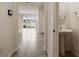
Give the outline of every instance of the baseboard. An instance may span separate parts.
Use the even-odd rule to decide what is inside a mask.
[[[15,49],[10,53],[8,57],[11,57],[12,56],[14,52],[18,51],[18,48]]]
[[[70,51],[77,57],[79,57],[79,53],[76,52],[72,50]]]

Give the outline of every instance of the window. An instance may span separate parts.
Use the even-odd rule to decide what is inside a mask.
[[[35,16],[23,16],[23,24],[24,28],[35,28]]]

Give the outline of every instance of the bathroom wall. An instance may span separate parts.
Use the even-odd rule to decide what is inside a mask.
[[[13,6],[12,10],[13,8],[13,22],[12,20],[13,28],[13,41],[14,39],[13,43],[14,49],[15,51],[19,46],[19,37],[18,33],[19,35],[18,30],[18,3],[16,2],[17,3],[13,3],[12,7]]]
[[[14,35],[18,33],[17,32],[15,29],[18,27],[16,26],[13,25],[17,23],[17,22],[13,22],[16,20],[17,21],[17,12],[14,10],[18,8],[15,8],[16,4],[16,3],[9,2],[11,3],[7,2],[3,2],[5,3],[1,2],[0,5],[0,56],[4,56],[2,57],[6,56],[4,57],[8,56],[14,51],[15,47],[14,46],[15,42],[13,41],[17,40],[16,35]],[[8,9],[11,9],[13,11],[13,15],[11,16],[8,15]]]
[[[60,2],[59,5],[59,18],[58,22],[59,20],[58,24],[61,25],[62,25],[63,28],[70,28],[69,23],[69,3],[67,2]],[[63,18],[64,16],[64,20]]]
[[[44,49],[46,52],[48,48],[47,45],[47,41],[48,43],[47,38],[48,38],[47,35],[48,37],[47,33],[48,29],[47,31],[48,25],[47,27],[48,23],[47,24],[48,20],[47,22],[48,19],[47,15],[48,17],[47,10],[47,3],[44,3],[44,16],[43,14],[44,18]]]
[[[42,3],[39,7],[39,33],[44,33],[44,23],[45,25],[44,18],[44,4]]]
[[[77,2],[73,2],[75,3],[70,3],[70,17],[69,15],[70,19],[70,27],[73,31],[73,38],[72,41],[73,39],[72,44],[73,42],[72,48],[72,52],[74,52],[78,57],[79,55],[79,3]]]
[[[62,29],[71,29],[70,26],[70,3],[68,2],[60,2],[59,5],[59,20],[58,18],[59,23],[58,21],[59,25],[62,25]],[[66,35],[64,39],[64,44],[66,52],[67,51],[71,50],[72,44],[71,45],[72,41],[71,43],[72,39],[71,36],[67,35]],[[60,29],[60,28],[59,27],[59,29]],[[61,38],[60,39],[61,41]]]
[[[58,15],[63,15],[63,14],[67,15],[67,19],[65,20],[67,20],[64,25],[63,27],[70,29],[73,31],[72,36],[71,42],[73,43],[71,43],[72,45],[71,49],[74,54],[76,54],[76,56],[79,56],[79,3],[77,2],[64,2],[66,3],[62,2],[60,3],[58,4],[60,4],[60,8],[59,12],[60,14]],[[60,23],[61,23],[61,22],[60,21]],[[67,43],[67,45],[68,45],[68,44]]]

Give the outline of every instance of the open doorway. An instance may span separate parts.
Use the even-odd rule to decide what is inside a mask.
[[[22,17],[22,22],[23,20],[22,24],[23,28],[22,26],[22,44],[30,45],[28,44],[31,43],[33,45],[35,45],[36,37],[36,16],[34,15],[25,15],[23,16]],[[26,44],[26,42],[27,42],[27,43]]]
[[[47,57],[48,55],[47,50],[45,48],[45,41],[46,43],[45,39],[44,35],[45,37],[44,29],[45,31],[44,27],[45,29],[45,17],[46,11],[45,13],[45,9],[44,5],[45,7],[44,3],[19,3],[19,12],[18,10],[19,14],[19,22],[18,20],[19,24],[19,33],[20,31],[19,35],[20,43],[19,41],[19,46],[20,46],[18,51],[18,55],[14,55],[17,56],[22,57],[20,56],[25,57]],[[46,9],[47,11],[47,8]]]
[[[38,56],[42,57],[47,56],[46,52],[44,50],[44,44],[43,46],[44,42],[43,39],[44,41],[44,35],[42,34],[37,33],[38,31],[38,27],[37,29],[38,25],[38,19],[37,18],[39,17],[33,14],[29,14],[31,15],[26,15],[20,16],[21,18],[21,22],[20,22],[22,26],[21,27],[22,31],[21,36],[22,36],[20,44],[20,48],[18,53],[18,57],[19,56],[25,57],[23,56],[28,57],[40,57]]]
[[[19,52],[19,56],[26,56],[24,55],[25,53],[27,57],[28,56],[31,56],[32,54],[32,52],[33,54],[36,48],[36,36],[37,38],[36,33],[36,22],[37,18],[36,15],[29,14],[31,15],[22,15],[21,18],[21,23],[22,27],[21,25],[22,33],[20,34],[22,34],[21,38],[22,36],[21,40]],[[31,52],[31,53],[30,54],[30,52]]]

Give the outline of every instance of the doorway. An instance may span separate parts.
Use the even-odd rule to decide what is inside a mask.
[[[30,55],[31,50],[32,51],[31,55],[32,54],[36,47],[36,16],[34,15],[24,15],[21,17],[22,21],[22,35],[21,44],[20,48],[21,46],[20,51],[21,52],[20,55],[23,55],[23,57],[26,52],[25,51],[29,52],[26,54],[29,55]]]
[[[34,15],[26,15],[28,16],[23,16],[22,19],[23,22],[22,23],[23,28],[22,29],[23,33],[22,31],[22,43],[28,45],[29,43],[30,41],[33,46],[34,45],[36,40],[36,16]],[[27,41],[28,43],[23,43]],[[33,42],[31,42],[31,41],[32,41]],[[34,44],[32,44],[32,43],[33,43]]]
[[[18,55],[16,56],[22,57],[20,56],[25,57],[44,57],[45,56],[46,58],[47,55],[45,51],[44,50],[44,44],[43,46],[44,42],[43,39],[44,41],[44,35],[39,33],[38,32],[38,26],[39,28],[38,24],[39,26],[38,22],[39,24],[37,17],[38,19],[38,16],[34,14],[30,14],[28,15],[24,15],[20,16],[21,18],[20,22],[21,20],[20,24],[22,24],[20,26],[22,31],[21,35],[22,39],[21,37],[20,47],[18,53]]]

